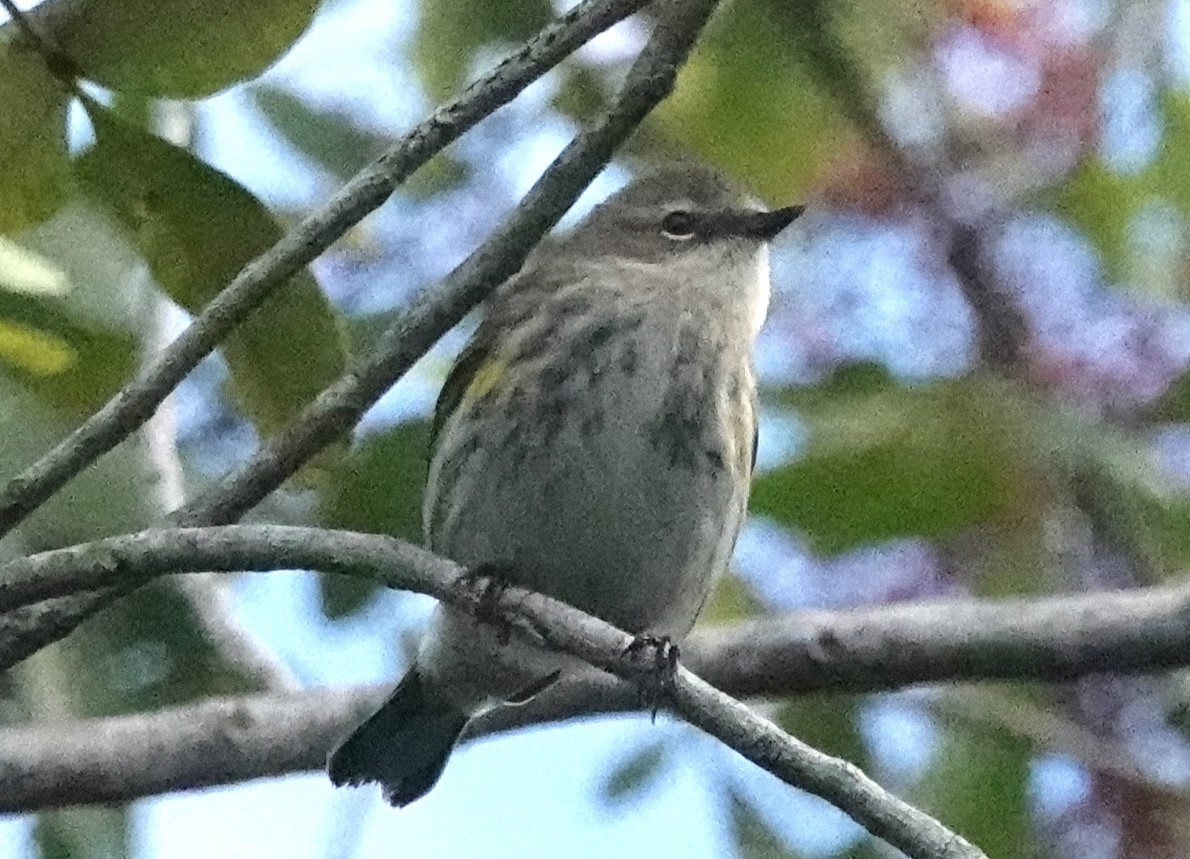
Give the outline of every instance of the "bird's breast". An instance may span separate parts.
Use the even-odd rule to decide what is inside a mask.
[[[555,328],[550,346],[513,351],[504,386],[496,386],[468,424],[483,423],[488,429],[459,451],[467,460],[439,472],[454,474],[455,491],[442,490],[448,508],[435,526],[434,545],[462,564],[500,563],[524,585],[555,595],[627,629],[684,632],[692,622],[713,576],[724,566],[742,516],[750,459],[752,420],[748,360],[730,361],[731,352],[716,347],[691,315],[626,313]]]

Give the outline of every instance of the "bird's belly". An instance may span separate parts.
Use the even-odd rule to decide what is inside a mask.
[[[554,433],[545,433],[526,449],[524,444],[475,452],[457,476],[470,485],[458,496],[470,501],[453,509],[435,546],[463,565],[496,564],[516,583],[551,594],[631,632],[683,635],[690,628],[714,577],[725,564],[745,504],[726,471],[673,463],[673,449],[658,447],[652,429],[657,418],[656,403],[601,403],[595,398],[588,404],[599,421],[576,420]]]

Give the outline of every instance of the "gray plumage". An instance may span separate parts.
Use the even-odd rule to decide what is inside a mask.
[[[546,244],[489,301],[483,320],[444,386],[435,415],[433,454],[424,505],[425,538],[432,549],[467,567],[495,566],[516,583],[559,598],[630,632],[680,638],[689,631],[716,578],[726,567],[743,521],[754,460],[757,407],[751,353],[768,304],[767,241],[801,212],[793,208],[770,213],[709,168],[685,164],[638,180],[600,206],[570,234]],[[335,783],[381,782],[391,803],[403,806],[431,788],[467,718],[576,662],[514,641],[503,646],[489,626],[440,606],[423,641],[416,664],[389,702],[331,755],[329,770]]]

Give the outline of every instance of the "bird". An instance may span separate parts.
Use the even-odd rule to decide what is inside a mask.
[[[470,570],[497,571],[502,580],[561,599],[636,636],[677,643],[689,632],[716,579],[725,571],[744,520],[757,446],[758,400],[752,353],[770,302],[768,244],[803,212],[801,205],[770,210],[712,166],[680,161],[641,176],[597,206],[572,231],[545,241],[485,304],[482,319],[448,375],[435,408],[422,519],[428,548]],[[437,606],[413,664],[384,704],[334,748],[328,758],[328,774],[335,785],[381,784],[386,802],[401,808],[423,796],[436,784],[468,720],[503,702],[527,700],[563,675],[585,668],[577,659],[539,649],[457,609]]]

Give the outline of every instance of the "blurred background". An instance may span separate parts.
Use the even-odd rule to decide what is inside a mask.
[[[701,622],[722,625],[752,615],[949,596],[996,596],[1138,586],[1176,579],[1190,556],[1190,332],[1187,227],[1190,210],[1190,3],[1152,0],[726,0],[667,100],[567,217],[567,224],[652,162],[692,154],[721,167],[774,206],[804,200],[811,209],[773,248],[774,302],[758,355],[764,389],[759,474],[733,574],[720,588]],[[277,0],[243,5],[214,0],[23,2],[94,82],[85,90],[111,110],[93,123],[3,26],[0,47],[0,478],[14,474],[98,406],[241,267],[415,122],[571,4],[546,0]],[[688,726],[648,715],[589,720],[477,741],[455,756],[438,788],[398,814],[374,790],[334,791],[321,772],[145,800],[123,808],[78,809],[0,820],[0,854],[18,857],[133,857],[605,856],[874,857],[894,855],[826,804],[787,788]],[[0,558],[145,527],[240,463],[371,342],[412,298],[457,265],[503,218],[575,132],[607,104],[649,28],[637,17],[601,36],[429,164],[186,381],[148,431],[122,444],[0,544]],[[816,695],[765,703],[776,721],[803,740],[854,762],[997,857],[1182,858],[1190,855],[1190,675],[931,687],[878,695]],[[9,723],[134,712],[256,689],[254,679],[222,659],[184,593],[159,585],[143,590],[14,670],[0,688],[0,719]],[[235,617],[305,686],[376,682],[402,673],[430,601],[296,570],[234,579],[228,595]],[[428,413],[471,320],[449,335],[368,414],[358,429],[251,516],[418,537]]]

